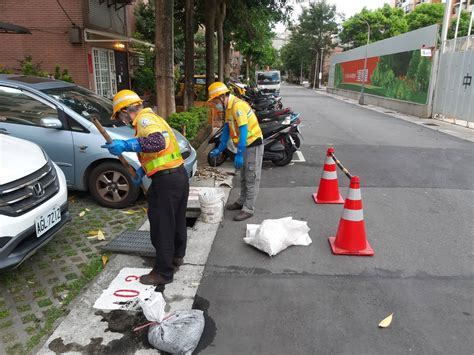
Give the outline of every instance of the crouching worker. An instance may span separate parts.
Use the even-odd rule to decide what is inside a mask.
[[[136,152],[142,167],[136,171],[137,176],[132,182],[137,185],[141,185],[144,175],[148,176],[153,181],[147,192],[148,212],[151,240],[156,252],[154,267],[150,273],[140,277],[140,283],[148,285],[160,285],[167,284],[173,281],[174,267],[179,267],[182,263],[185,255],[187,239],[186,210],[189,191],[189,182],[187,173],[184,167],[178,143],[172,130],[165,120],[156,114],[149,108],[143,108],[141,99],[135,92],[128,90],[122,90],[114,96],[112,120],[119,120],[135,129],[135,138],[127,140],[115,140],[110,144],[103,145],[112,155],[118,155],[124,152]]]
[[[209,153],[211,157],[218,157],[226,148],[229,134],[237,148],[237,153],[234,159],[234,164],[236,169],[241,169],[241,191],[239,200],[227,206],[226,209],[231,210],[241,210],[239,214],[234,217],[234,221],[241,221],[253,216],[261,177],[261,171],[264,147],[263,144],[263,136],[256,116],[249,104],[233,95],[229,91],[226,85],[220,82],[215,82],[208,87],[209,101],[213,102],[218,110],[224,112],[225,116],[225,120],[220,145]]]

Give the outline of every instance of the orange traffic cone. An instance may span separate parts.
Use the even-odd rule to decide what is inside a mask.
[[[336,165],[334,161],[331,156],[331,153],[334,153],[334,148],[330,147],[327,151],[327,156],[325,161],[324,168],[320,181],[318,192],[313,194],[313,198],[316,204],[341,204],[345,202],[339,191],[337,176]]]
[[[374,251],[367,241],[366,238],[363,214],[361,194],[360,189],[360,180],[358,176],[353,176],[351,179],[349,193],[344,206],[344,210],[339,225],[336,237],[328,237],[333,254],[339,255],[340,254],[366,256],[374,256]]]

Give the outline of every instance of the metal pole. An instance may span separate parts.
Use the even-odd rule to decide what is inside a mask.
[[[474,6],[472,6],[471,17],[468,30],[468,34],[466,35],[471,36],[472,27],[474,20]]]
[[[303,60],[301,60],[301,64],[300,75],[300,85],[304,84],[303,83]]]
[[[462,10],[463,0],[460,0],[459,4],[458,15],[456,25],[455,33],[454,37],[456,40],[458,33],[459,26]]]
[[[321,88],[322,80],[323,64],[324,52],[324,48],[321,48],[320,68],[319,75],[319,88]]]
[[[370,26],[368,22],[363,19],[362,20],[367,24],[368,28],[368,36],[366,48],[365,53],[364,66],[363,73],[362,84],[361,93],[359,101],[359,105],[365,105],[364,94],[365,85],[366,77],[367,64],[368,50],[370,39]]]
[[[446,0],[445,6],[445,11],[443,21],[441,38],[442,44],[442,53],[444,53],[447,39],[447,36],[449,28],[451,10],[452,0]]]
[[[313,83],[313,91],[315,88],[316,78],[317,72],[318,60],[319,52],[316,51],[316,56],[314,72]]]

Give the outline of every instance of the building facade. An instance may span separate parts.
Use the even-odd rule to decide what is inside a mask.
[[[404,10],[405,13],[409,13],[413,11],[416,7],[424,3],[445,3],[445,0],[392,0],[392,7],[398,7]],[[473,11],[474,5],[474,0],[454,0],[451,4],[451,15],[456,16],[460,8],[464,10]]]
[[[130,61],[133,56],[130,44],[134,42],[141,42],[130,38],[130,23],[133,18],[132,0],[38,0],[33,2],[26,0],[1,0],[0,5],[0,22],[10,23],[28,28],[32,34],[0,34],[0,65],[4,68],[19,72],[20,60],[31,55],[33,63],[40,63],[41,69],[53,75],[56,66],[68,70],[75,83],[106,97],[112,97],[117,91],[130,87]]]

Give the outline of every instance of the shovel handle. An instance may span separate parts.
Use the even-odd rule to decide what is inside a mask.
[[[108,144],[112,143],[112,139],[111,138],[107,132],[103,127],[97,118],[93,117],[92,121],[96,127],[105,139]],[[132,176],[132,177],[136,177],[137,176],[135,170],[122,155],[121,153],[119,156],[118,154],[118,158],[122,164],[126,167]]]

